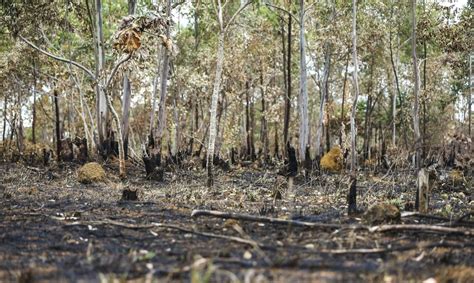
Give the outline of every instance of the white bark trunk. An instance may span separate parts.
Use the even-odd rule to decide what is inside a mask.
[[[414,97],[413,114],[414,132],[416,155],[415,165],[418,171],[421,166],[421,146],[419,120],[419,98],[420,80],[416,49],[416,0],[412,0],[412,54],[413,58],[414,78]]]
[[[305,159],[305,153],[309,138],[308,105],[307,77],[305,41],[304,14],[304,0],[300,0],[300,63],[300,82],[299,105],[300,124],[299,127],[299,157],[301,162],[303,163]]]
[[[158,123],[156,137],[155,135],[156,141],[155,145],[158,147],[159,152],[161,152],[161,147],[162,139],[164,131],[166,124],[166,109],[167,87],[168,82],[169,62],[169,52],[167,48],[163,48],[163,57],[161,73],[160,90],[160,96],[158,114]],[[170,17],[171,9],[171,0],[167,0],[167,16]],[[170,36],[170,26],[168,25],[166,29],[166,37],[169,38]]]
[[[107,134],[107,99],[103,90],[98,84],[105,85],[105,80],[103,72],[104,72],[105,60],[103,32],[102,7],[102,0],[95,0],[95,15],[96,25],[95,29],[96,33],[96,76],[98,83],[96,87],[96,110],[99,140],[99,147],[101,147],[104,140]]]
[[[209,137],[207,155],[207,160],[208,179],[207,183],[210,188],[213,184],[213,160],[215,145],[217,130],[217,106],[219,98],[220,88],[222,78],[222,74],[224,61],[224,43],[225,35],[222,30],[219,35],[218,42],[217,60],[216,67],[216,72],[214,82],[214,86],[211,101],[210,118]]]
[[[351,170],[354,175],[356,171],[356,162],[357,158],[356,153],[356,135],[357,131],[355,122],[355,118],[357,110],[357,103],[359,94],[358,73],[357,45],[356,19],[357,15],[357,0],[353,0],[353,8],[352,31],[352,38],[353,60],[354,70],[353,72],[354,96],[351,115],[350,119],[351,129]]]

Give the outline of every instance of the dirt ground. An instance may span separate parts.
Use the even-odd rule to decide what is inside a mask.
[[[461,221],[455,221],[473,209],[473,195],[472,180],[466,180],[456,186],[446,183],[433,190],[430,216],[402,214],[401,224],[428,224],[467,231],[466,233],[413,230],[400,230],[381,232],[365,229],[352,229],[353,225],[363,225],[362,217],[347,217],[346,198],[349,179],[343,174],[326,174],[305,179],[296,178],[294,188],[294,198],[286,191],[285,178],[277,175],[275,169],[235,168],[228,172],[219,172],[213,190],[205,187],[205,173],[201,170],[179,170],[175,173],[167,172],[165,182],[146,181],[142,168],[131,168],[128,180],[123,183],[114,177],[114,168],[106,166],[108,180],[102,183],[85,185],[78,182],[76,176],[77,165],[69,164],[47,168],[39,168],[16,164],[1,164],[0,172],[0,282],[49,282],[53,281],[94,282],[167,282],[171,281],[218,282],[474,282],[474,221],[468,217]],[[362,212],[375,202],[390,202],[402,208],[407,207],[414,201],[415,181],[412,172],[372,174],[362,171],[358,183],[358,204]],[[204,209],[321,223],[338,224],[333,227],[308,227],[251,221],[233,220],[202,216],[197,218],[190,215],[194,209]],[[138,190],[139,201],[121,201],[123,189]],[[277,189],[281,191],[282,199],[278,199]]]

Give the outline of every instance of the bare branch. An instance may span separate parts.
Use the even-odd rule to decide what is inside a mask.
[[[229,27],[241,11],[242,12],[252,1],[253,0],[248,0],[244,5],[240,5],[242,6],[236,11],[228,22],[225,26],[224,28],[224,32],[226,32]]]
[[[132,54],[133,53],[129,53],[126,57],[118,62],[114,67],[111,73],[108,78],[104,87],[106,89],[108,88],[115,74],[120,66],[131,58]]]
[[[21,35],[19,35],[19,38],[31,47],[36,50],[51,58],[55,59],[55,60],[71,64],[81,69],[86,73],[95,81],[96,77],[93,73],[93,72],[88,69],[81,64],[69,59],[63,58],[48,52],[40,48],[33,43],[26,39]]]
[[[299,25],[301,26],[301,24],[298,18],[293,14],[289,11],[281,7],[277,6],[274,5],[269,3],[265,3],[266,6],[279,10],[287,14],[293,18],[298,24]]]

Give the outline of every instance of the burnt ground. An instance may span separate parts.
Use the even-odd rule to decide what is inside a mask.
[[[402,217],[402,224],[428,224],[465,230],[465,234],[440,232],[403,230],[383,232],[371,232],[366,229],[351,229],[348,224],[362,224],[361,217],[348,217],[346,213],[346,195],[349,181],[346,175],[325,175],[295,180],[295,200],[289,200],[283,188],[283,200],[275,199],[275,189],[286,187],[284,178],[277,177],[276,170],[236,168],[229,172],[219,172],[214,189],[205,188],[205,173],[200,170],[179,170],[175,173],[165,173],[166,182],[145,181],[142,168],[131,168],[128,181],[122,183],[114,177],[114,169],[107,166],[108,182],[86,185],[76,182],[76,164],[42,169],[16,164],[2,164],[0,168],[0,282],[46,282],[57,281],[122,282],[126,280],[137,282],[175,281],[210,282],[418,282],[433,278],[439,282],[474,282],[474,226],[472,218],[461,222],[454,221],[473,209],[473,197],[472,180],[465,180],[458,185],[446,183],[434,189],[430,214],[438,217],[414,215]],[[387,201],[402,207],[409,206],[414,199],[415,183],[412,172],[376,174],[361,172],[358,184],[358,200],[361,210],[378,201]],[[208,209],[340,225],[333,228],[314,228],[207,217],[191,218],[192,209]],[[123,188],[138,190],[139,201],[121,201]],[[251,241],[243,244],[221,236],[232,236]]]

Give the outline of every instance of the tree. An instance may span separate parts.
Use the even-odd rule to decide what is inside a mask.
[[[228,0],[222,4],[221,0],[217,0],[217,17],[219,28],[216,69],[214,81],[214,85],[211,100],[210,114],[208,147],[206,160],[207,172],[207,186],[212,187],[214,182],[213,177],[213,164],[215,144],[217,133],[217,107],[221,85],[224,60],[224,49],[225,37],[227,30],[240,12],[251,3],[251,1],[247,1],[241,5],[228,21],[226,24],[224,21],[223,14],[225,5],[229,4]]]
[[[357,132],[355,120],[357,108],[357,103],[359,94],[358,73],[357,43],[357,31],[356,27],[357,19],[357,0],[352,0],[352,46],[353,68],[354,66],[353,75],[354,95],[351,115],[350,119],[351,127],[351,179],[349,192],[348,197],[348,213],[353,214],[357,212],[357,205],[356,201],[357,191],[357,168],[356,162],[357,158],[356,147],[356,134]]]

